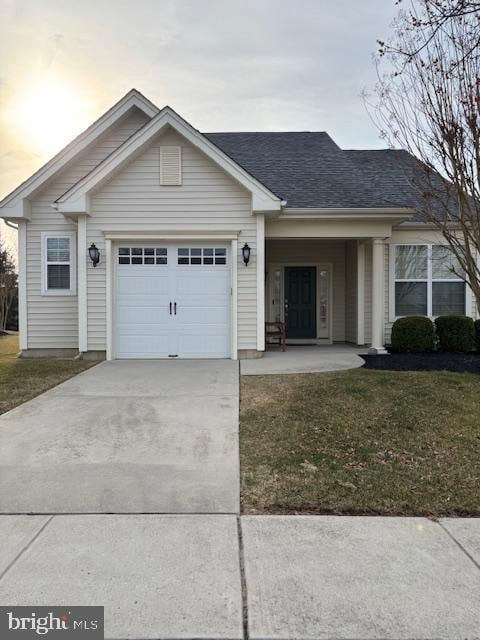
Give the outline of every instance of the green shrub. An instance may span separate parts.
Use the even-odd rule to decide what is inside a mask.
[[[434,326],[432,322],[429,318],[422,316],[411,316],[401,318],[395,321],[392,328],[391,341],[392,350],[396,352],[416,352],[433,351],[435,346],[435,339]]]
[[[476,350],[480,352],[480,319],[477,319],[474,324],[475,326],[475,336]]]
[[[440,316],[435,321],[436,330],[439,346],[442,351],[469,352],[473,351],[475,347],[475,326],[472,318],[465,316]]]

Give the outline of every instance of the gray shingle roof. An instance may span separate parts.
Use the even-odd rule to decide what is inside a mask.
[[[204,135],[246,170],[276,194],[287,201],[287,208],[383,208],[416,206],[418,198],[408,178],[408,170],[412,159],[407,152],[392,150],[342,150],[326,132],[257,132],[253,133],[208,133]]]

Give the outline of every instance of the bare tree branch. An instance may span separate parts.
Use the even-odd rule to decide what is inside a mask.
[[[374,100],[366,99],[370,115],[388,144],[408,152],[401,155],[405,172],[416,194],[416,207],[423,220],[432,224],[441,234],[459,263],[458,276],[464,279],[474,292],[480,313],[480,19],[480,0],[411,0],[410,9],[401,11],[394,25],[394,35],[390,43],[380,43],[380,55],[376,62],[378,79]]]

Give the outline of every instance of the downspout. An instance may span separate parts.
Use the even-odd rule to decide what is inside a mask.
[[[6,225],[7,226],[17,231],[18,231],[18,225],[16,225],[10,221],[5,219],[4,221]]]

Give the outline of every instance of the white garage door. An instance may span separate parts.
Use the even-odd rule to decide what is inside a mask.
[[[207,243],[200,245],[193,244],[171,245],[164,243],[148,244],[119,244],[115,251],[116,266],[115,319],[115,353],[117,358],[230,358],[230,276],[229,253],[227,246]]]

